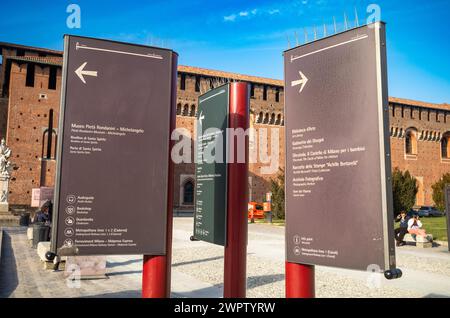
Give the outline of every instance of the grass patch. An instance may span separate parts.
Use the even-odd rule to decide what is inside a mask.
[[[426,231],[429,234],[433,235],[433,239],[435,240],[444,241],[448,241],[447,232],[447,224],[446,217],[444,216],[442,217],[421,217],[420,219],[423,225],[423,227]],[[395,228],[399,227],[399,223],[395,223]]]
[[[444,217],[423,217],[419,219],[423,222],[423,226],[428,233],[433,235],[434,240],[448,241],[447,232],[447,223],[445,215]],[[274,219],[272,225],[279,226],[284,226],[286,220]],[[254,221],[257,224],[270,224],[262,220],[258,219]],[[395,227],[399,227],[399,223],[395,223]]]
[[[271,225],[278,226],[284,226],[285,224],[285,220],[277,219],[273,219]],[[255,224],[271,224],[262,219],[255,219]],[[250,224],[250,219],[249,222]]]
[[[446,217],[444,216],[442,217],[424,217],[420,218],[423,224],[423,228],[425,229],[427,233],[432,234],[434,240],[446,241],[448,240],[447,233],[447,224]]]

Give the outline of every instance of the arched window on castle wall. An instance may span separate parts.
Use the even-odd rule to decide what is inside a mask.
[[[184,183],[183,188],[183,204],[186,205],[193,205],[194,203],[194,184],[193,180],[189,179]]]
[[[269,124],[274,125],[275,123],[275,118],[276,118],[274,113],[272,113],[270,117],[270,121]]]
[[[261,123],[263,122],[264,114],[263,112],[260,112],[257,118],[257,123]]]
[[[189,105],[187,104],[185,104],[183,108],[183,112],[182,115],[184,116],[188,116],[189,114]]]
[[[277,118],[275,122],[276,125],[281,125],[281,114],[279,114],[278,113]]]
[[[443,134],[441,141],[441,153],[442,159],[450,159],[450,131]]]
[[[417,155],[417,136],[418,138],[417,130],[414,128],[408,128],[405,133],[405,151],[406,155]]]
[[[45,129],[43,133],[43,137],[41,158],[45,160],[55,160],[56,158],[57,137],[57,133],[55,129],[52,129],[51,134],[51,138],[49,138],[49,130]]]
[[[57,134],[56,130],[53,128],[53,124],[54,110],[50,108],[49,112],[48,121],[48,126],[44,131],[42,137],[42,147],[41,158],[45,160],[52,160],[56,159]]]
[[[196,114],[196,107],[195,105],[191,105],[190,116],[194,117]]]
[[[268,124],[269,122],[269,113],[266,113],[263,121],[263,124]]]
[[[181,105],[180,103],[178,104],[177,105],[177,109],[176,113],[177,115],[181,115],[181,108],[182,110]]]

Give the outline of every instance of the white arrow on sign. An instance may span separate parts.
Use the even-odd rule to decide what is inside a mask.
[[[84,68],[87,64],[87,62],[84,62],[75,72],[77,75],[85,85],[86,83],[86,82],[83,75],[88,76],[98,77],[97,76],[97,71],[88,71],[84,70]]]
[[[202,112],[202,110],[199,116],[199,121],[201,126],[202,125],[202,121],[205,117]]]
[[[300,78],[300,79],[291,82],[291,87],[295,87],[296,86],[301,85],[299,92],[300,93],[301,93],[305,86],[308,81],[308,78],[300,71],[299,70]]]

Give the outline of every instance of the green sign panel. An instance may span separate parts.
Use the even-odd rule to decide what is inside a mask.
[[[199,97],[197,120],[196,153],[196,198],[194,224],[194,238],[215,244],[225,246],[226,239],[227,181],[226,147],[227,143],[226,136],[226,130],[228,126],[229,98],[229,85],[225,84],[210,91]]]

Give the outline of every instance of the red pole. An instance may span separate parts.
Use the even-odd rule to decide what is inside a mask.
[[[286,262],[285,265],[285,278],[286,298],[315,298],[315,270],[313,265],[308,265]]]
[[[144,255],[143,260],[142,285],[142,298],[169,298],[171,294],[171,271],[172,249],[173,208],[173,175],[174,165],[171,156],[171,152],[174,142],[169,138],[168,165],[168,174],[167,205],[166,244],[166,255]],[[172,72],[172,90],[170,122],[170,132],[169,137],[176,126],[176,103],[177,81],[177,55],[173,53]]]
[[[247,247],[247,235],[248,217],[246,212],[248,203],[248,138],[246,138],[245,147],[245,162],[241,163],[237,162],[238,152],[243,150],[238,148],[238,142],[234,141],[234,159],[232,163],[228,163],[227,219],[227,234],[224,261],[224,298],[245,298],[246,294],[246,269]],[[242,128],[245,132],[249,126],[249,96],[248,83],[230,83],[230,90],[229,128]]]
[[[168,196],[169,201],[168,206],[170,205],[170,210],[168,207],[167,231],[166,235],[167,245],[166,255],[157,256],[149,255],[144,255],[143,261],[142,284],[142,298],[170,298],[171,290],[171,267],[172,245],[172,229],[173,225],[172,200],[172,196],[170,193]],[[169,176],[172,177],[174,173],[170,173]],[[169,181],[169,185],[173,182]]]
[[[168,265],[167,261],[168,257],[166,255],[158,256],[144,255],[143,265],[142,282],[142,298],[165,298],[170,297],[170,288],[168,289],[166,282],[171,280],[168,277],[167,269]]]

